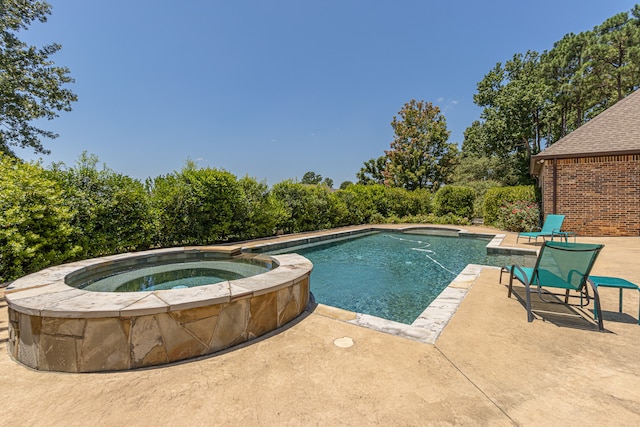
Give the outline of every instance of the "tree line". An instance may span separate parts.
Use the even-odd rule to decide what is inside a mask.
[[[488,180],[500,185],[530,184],[529,159],[640,87],[640,5],[635,5],[631,11],[617,14],[591,30],[576,34],[567,34],[548,51],[518,53],[504,63],[498,63],[478,82],[474,102],[483,109],[479,120],[474,121],[465,131],[460,153],[456,144],[447,143],[449,135],[444,117],[438,108],[427,102],[413,100],[407,103],[391,123],[395,131],[395,136],[390,148],[377,158],[368,160],[356,175],[359,183],[379,183],[407,188],[438,188],[442,184],[473,182]]]
[[[529,180],[528,161],[530,157],[562,138],[640,87],[640,5],[635,5],[630,12],[616,14],[591,30],[576,34],[570,33],[554,44],[552,49],[540,53],[533,51],[516,54],[503,64],[499,62],[478,84],[474,102],[483,109],[480,119],[466,129],[462,149],[466,156],[487,157],[518,165],[516,170],[522,183]]]

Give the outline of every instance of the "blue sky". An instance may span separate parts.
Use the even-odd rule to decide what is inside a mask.
[[[382,155],[393,139],[392,119],[410,99],[429,101],[441,108],[451,132],[450,142],[462,143],[464,131],[482,112],[473,102],[476,85],[493,66],[527,50],[548,50],[567,33],[590,30],[614,14],[631,10],[636,1],[608,0],[540,0],[533,2],[506,0],[465,1],[309,0],[240,0],[218,1],[113,0],[106,2],[49,0],[54,10],[46,24],[35,23],[20,37],[34,44],[59,42],[63,49],[53,57],[57,64],[69,67],[76,82],[70,86],[80,98],[71,111],[42,126],[60,134],[60,138],[43,142],[53,153],[47,157],[18,150],[20,157],[73,165],[84,150],[95,155],[113,170],[142,180],[180,170],[188,158],[201,165],[224,169],[240,177],[248,175],[272,185],[286,179],[300,179],[307,170],[333,179],[336,187],[344,180],[356,181],[355,174],[367,160]]]

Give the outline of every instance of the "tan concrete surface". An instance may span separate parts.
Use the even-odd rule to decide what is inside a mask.
[[[6,425],[274,425],[390,425],[397,426],[444,425],[640,425],[640,365],[638,355],[640,328],[637,324],[638,292],[625,291],[623,315],[617,313],[618,290],[602,289],[606,333],[598,332],[589,312],[583,311],[580,318],[548,314],[528,324],[524,307],[516,298],[507,299],[505,286],[498,283],[499,271],[485,269],[434,346],[358,327],[345,322],[350,316],[322,306],[298,319],[293,325],[261,340],[207,358],[154,369],[98,374],[64,374],[32,371],[11,360],[6,353],[7,325],[6,303],[0,300],[0,401],[2,405],[1,424]],[[615,275],[640,283],[640,238],[593,238],[580,240],[606,244],[593,273]],[[345,337],[352,338],[354,345],[343,349],[333,341]],[[504,245],[515,241],[515,235],[508,235]]]

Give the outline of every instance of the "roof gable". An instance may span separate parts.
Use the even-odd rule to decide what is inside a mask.
[[[538,154],[534,158],[573,157],[580,157],[592,155],[633,152],[640,152],[640,90],[636,90],[589,121]]]

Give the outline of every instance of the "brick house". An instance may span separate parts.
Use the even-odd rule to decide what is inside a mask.
[[[566,215],[563,229],[577,232],[585,236],[640,236],[640,89],[632,93],[532,158],[531,163],[531,173],[537,177],[542,194],[542,210],[545,215],[555,213]]]

